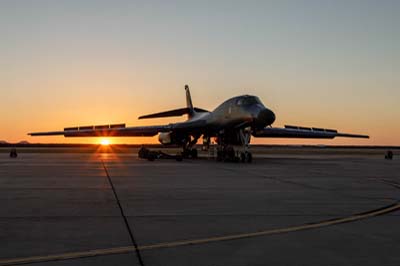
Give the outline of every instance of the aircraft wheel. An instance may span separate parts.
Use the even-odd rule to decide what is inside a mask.
[[[235,152],[233,148],[233,147],[228,146],[225,151],[226,152],[225,155],[225,161],[230,162],[234,162],[235,160]]]
[[[242,163],[246,162],[246,156],[244,152],[241,152],[240,155],[240,160]]]
[[[182,153],[182,157],[188,159],[190,156],[191,158],[191,150],[185,149],[184,149]]]
[[[179,153],[176,155],[176,161],[177,161],[181,162],[183,159],[182,155]]]
[[[147,158],[149,161],[153,161],[157,158],[156,157],[154,154],[150,153],[149,153],[147,157]]]
[[[147,158],[148,154],[149,154],[149,150],[143,147],[141,147],[138,152],[138,154],[139,158],[143,159]]]
[[[219,150],[217,152],[216,162],[217,160],[219,162],[223,160],[223,152]]]
[[[250,152],[246,152],[245,155],[245,162],[250,163],[252,162],[252,154]]]
[[[192,158],[194,159],[198,158],[198,153],[197,149],[192,149],[190,152]]]

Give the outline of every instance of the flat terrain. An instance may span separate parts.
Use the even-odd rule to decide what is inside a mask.
[[[183,161],[163,160],[149,162],[129,153],[52,152],[48,148],[45,153],[34,150],[20,152],[18,158],[12,159],[3,151],[0,156],[0,265],[82,265],[140,265],[119,208],[107,178],[107,173],[114,185],[145,265],[210,265],[214,266],[277,265],[400,265],[400,159],[396,152],[393,161],[383,160],[384,150],[276,149],[264,152],[258,150],[253,164],[220,163],[205,159]]]

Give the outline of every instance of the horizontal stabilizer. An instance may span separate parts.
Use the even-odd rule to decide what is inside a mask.
[[[181,108],[179,109],[178,109],[162,112],[152,114],[141,116],[137,119],[161,118],[164,117],[168,117],[181,116],[187,114],[188,114],[191,112],[190,108]],[[199,113],[203,112],[207,112],[209,111],[199,108],[195,107],[194,110],[195,112],[199,112]]]

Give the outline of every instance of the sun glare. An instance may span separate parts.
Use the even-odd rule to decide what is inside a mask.
[[[106,146],[110,145],[110,140],[106,139],[101,139],[100,143],[102,146]]]

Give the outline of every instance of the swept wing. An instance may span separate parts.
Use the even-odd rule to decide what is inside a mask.
[[[28,133],[28,135],[35,136],[40,136],[63,135],[66,137],[101,137],[105,136],[110,137],[133,137],[154,136],[162,132],[172,132],[170,131],[180,132],[178,131],[189,133],[197,132],[201,132],[204,128],[206,121],[204,120],[197,120],[193,121],[189,120],[184,122],[165,125],[147,126],[130,127],[126,127],[125,124],[98,125],[92,126],[68,127],[61,131],[40,132]]]
[[[251,134],[255,137],[260,137],[283,138],[307,138],[332,139],[336,137],[340,137],[363,138],[369,138],[369,136],[356,134],[341,133],[334,129],[328,129],[311,127],[291,126],[287,125],[283,128],[274,128],[270,127],[255,131]]]
[[[126,127],[125,124],[119,124],[117,125],[106,125],[88,126],[74,127],[64,128],[64,130],[60,131],[40,132],[30,133],[27,135],[36,136],[63,135],[66,137],[92,137],[109,136],[109,137],[116,136],[114,137],[121,136],[121,137],[125,136],[129,137],[134,136],[154,136],[161,132],[168,132],[172,125],[156,126]]]

